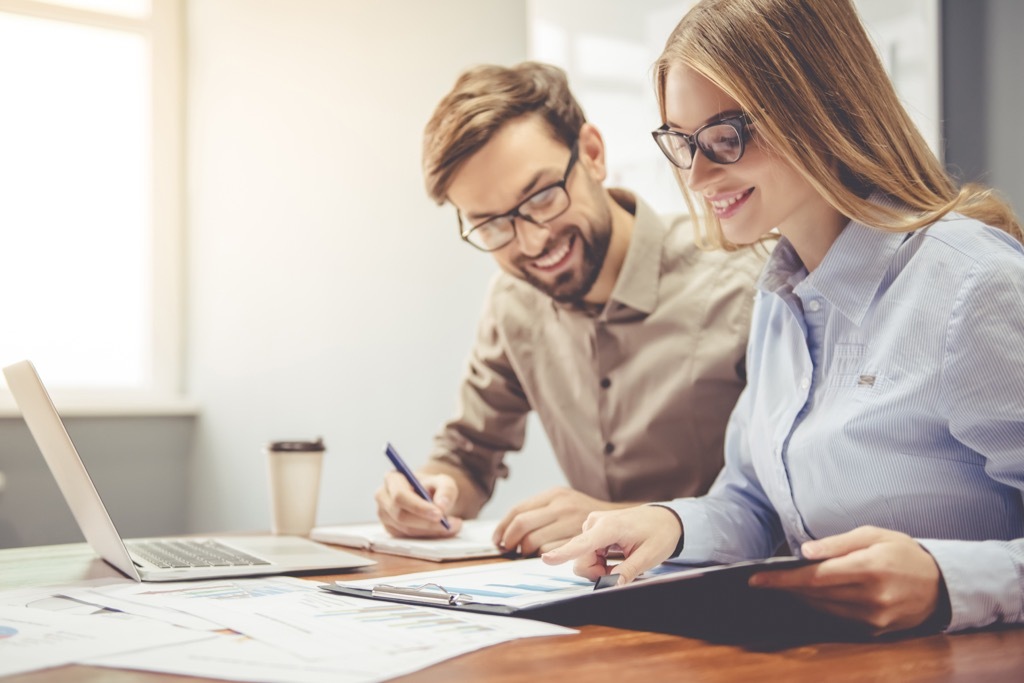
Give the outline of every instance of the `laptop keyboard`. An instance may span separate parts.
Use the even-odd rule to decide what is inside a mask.
[[[133,554],[161,568],[216,567],[267,565],[269,562],[229,547],[215,540],[198,540],[176,539],[175,540],[137,541],[129,544],[129,548]]]

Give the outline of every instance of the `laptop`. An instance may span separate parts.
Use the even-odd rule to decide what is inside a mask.
[[[27,360],[2,368],[9,388],[75,519],[89,544],[101,558],[130,578],[144,582],[269,575],[305,571],[345,570],[374,565],[375,561],[300,537],[267,535],[131,539],[123,540],[114,525],[34,366]]]

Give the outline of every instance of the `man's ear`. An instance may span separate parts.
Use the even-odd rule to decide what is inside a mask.
[[[605,152],[603,139],[598,129],[590,123],[584,123],[581,128],[578,139],[578,149],[579,159],[598,182],[603,182],[607,176],[607,170],[605,158]]]

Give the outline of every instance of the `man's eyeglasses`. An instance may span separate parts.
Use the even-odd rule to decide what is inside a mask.
[[[694,157],[698,149],[709,160],[718,164],[731,164],[739,161],[745,151],[745,142],[750,138],[746,127],[754,122],[745,114],[733,115],[709,123],[688,134],[669,129],[667,124],[652,132],[653,138],[667,158],[680,169],[689,170],[692,166]]]
[[[516,235],[515,219],[520,218],[540,226],[549,222],[562,214],[570,207],[571,200],[566,187],[567,181],[578,158],[578,144],[574,143],[571,149],[571,155],[562,180],[543,188],[532,194],[510,211],[488,219],[467,229],[463,224],[461,213],[457,210],[460,237],[478,249],[489,252],[497,250],[512,242]]]

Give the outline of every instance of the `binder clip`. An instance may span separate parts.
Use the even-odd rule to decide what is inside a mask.
[[[443,587],[433,582],[415,587],[404,587],[388,585],[379,585],[374,587],[371,592],[372,597],[390,598],[436,605],[462,605],[473,601],[473,596],[462,593],[453,593],[448,591]]]

